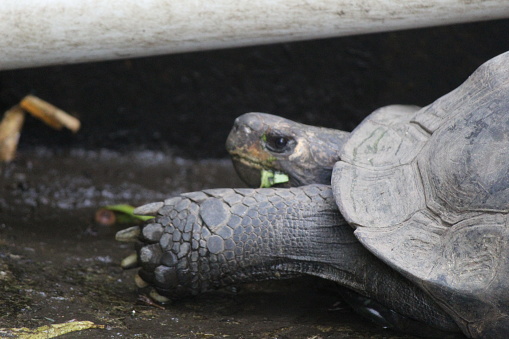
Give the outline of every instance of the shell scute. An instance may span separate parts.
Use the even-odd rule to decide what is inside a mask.
[[[422,192],[421,182],[413,166],[409,165],[386,169],[368,169],[341,162],[335,165],[333,176],[338,183],[333,185],[335,189],[335,197],[346,220],[355,225],[373,228],[387,227],[398,224],[406,220],[417,210],[425,208],[425,200],[423,195],[415,194],[408,196],[406,192]],[[337,200],[338,193],[345,199]],[[402,195],[406,195],[407,199],[398,199]]]
[[[358,166],[383,168],[384,167],[392,167],[408,163],[415,158],[415,148],[424,145],[428,139],[429,135],[417,125],[407,123],[411,120],[412,114],[418,109],[414,106],[406,106],[394,105],[380,108],[371,114],[369,120],[365,121],[360,129],[356,129],[342,151],[341,158],[344,162],[352,163]]]

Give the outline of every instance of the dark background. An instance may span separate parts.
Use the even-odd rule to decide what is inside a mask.
[[[0,109],[5,110],[27,94],[32,93],[79,117],[84,125],[76,136],[69,132],[55,132],[33,118],[28,118],[20,142],[21,149],[42,145],[57,149],[78,148],[90,149],[107,148],[121,151],[145,149],[161,150],[190,158],[225,157],[224,142],[235,117],[245,112],[258,111],[274,113],[306,123],[351,130],[368,114],[377,107],[393,103],[425,105],[458,86],[483,62],[509,49],[509,19],[489,22],[302,42],[104,62],[6,71],[0,72]]]

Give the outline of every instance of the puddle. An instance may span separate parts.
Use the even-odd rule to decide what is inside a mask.
[[[329,285],[312,278],[238,286],[237,291],[219,291],[180,301],[161,309],[141,302],[133,281],[134,271],[123,271],[119,266],[119,261],[132,252],[131,245],[114,242],[115,232],[125,226],[114,227],[98,226],[92,220],[98,206],[119,203],[139,204],[164,199],[179,193],[207,188],[243,186],[236,176],[229,160],[208,160],[194,161],[167,156],[156,152],[136,152],[121,154],[109,151],[96,152],[80,150],[57,152],[39,149],[21,153],[13,164],[0,166],[0,327],[35,327],[69,321],[73,319],[107,325],[105,330],[96,329],[66,334],[62,338],[293,338],[407,338],[379,328],[364,320],[349,310],[329,311],[338,298]]]

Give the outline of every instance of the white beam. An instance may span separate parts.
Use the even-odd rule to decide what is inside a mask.
[[[509,0],[121,0],[0,0],[0,70],[54,64],[60,64],[162,54],[329,37],[494,19],[509,17]]]

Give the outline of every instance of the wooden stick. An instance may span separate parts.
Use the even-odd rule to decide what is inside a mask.
[[[43,100],[33,95],[28,95],[20,102],[20,106],[27,111],[27,112],[40,119],[50,126],[58,130],[65,127],[76,133],[80,128],[80,121],[62,110]]]
[[[17,105],[6,111],[2,120],[0,123],[0,161],[8,162],[13,160],[15,156],[18,143],[21,132],[22,127],[24,120],[25,112]]]

